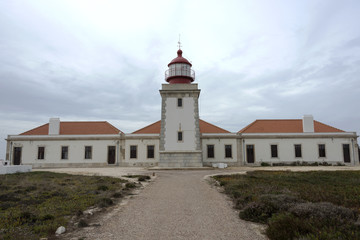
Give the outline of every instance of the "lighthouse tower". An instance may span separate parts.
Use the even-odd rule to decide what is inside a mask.
[[[167,83],[163,84],[160,93],[162,98],[161,121],[160,146],[160,156],[159,167],[202,167],[202,155],[200,137],[198,100],[200,93],[197,83],[192,83],[195,79],[195,72],[191,69],[192,65],[186,58],[182,57],[182,49],[177,50],[177,57],[172,60],[168,65],[168,69],[165,73],[165,80]]]

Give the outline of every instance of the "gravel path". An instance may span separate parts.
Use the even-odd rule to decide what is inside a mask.
[[[108,215],[100,220],[101,226],[97,227],[91,227],[83,229],[75,235],[71,234],[63,237],[76,239],[80,237],[87,239],[143,239],[156,240],[185,239],[189,240],[194,239],[204,239],[208,240],[215,239],[266,239],[260,232],[260,226],[252,223],[243,221],[238,217],[238,213],[232,208],[232,204],[225,195],[218,192],[215,188],[210,186],[204,179],[204,175],[216,173],[213,171],[158,171],[156,180],[148,185],[140,194],[129,200],[127,204],[123,206],[119,206]]]

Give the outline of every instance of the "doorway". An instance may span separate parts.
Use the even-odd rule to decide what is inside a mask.
[[[348,144],[343,144],[343,151],[344,161],[345,163],[349,163],[351,162],[350,155],[350,145]]]
[[[13,152],[13,164],[16,165],[20,165],[21,163],[21,156],[22,148],[20,147],[14,147]]]
[[[108,164],[115,164],[116,149],[115,146],[108,146]]]
[[[255,162],[254,153],[254,145],[246,145],[246,151],[247,159],[247,163],[253,163]]]

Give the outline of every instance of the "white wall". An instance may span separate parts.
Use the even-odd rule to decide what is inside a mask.
[[[211,138],[207,139],[202,139],[203,162],[216,163],[222,162],[226,163],[229,162],[236,162],[237,160],[237,145],[236,138],[232,139],[226,139],[228,138],[223,139],[219,138]],[[232,145],[232,158],[225,158],[225,145]],[[207,155],[207,145],[214,145],[214,158],[208,158]]]
[[[58,164],[81,163],[96,163],[107,164],[108,150],[108,146],[115,146],[117,149],[117,140],[56,140],[46,141],[42,140],[40,141],[35,140],[31,141],[13,141],[13,147],[22,147],[21,164]],[[68,146],[68,159],[61,159],[61,146]],[[92,159],[85,159],[85,146],[92,146]],[[44,159],[38,159],[38,147],[45,147],[45,154]],[[118,154],[118,151],[115,152]]]
[[[165,151],[175,151],[196,150],[195,125],[195,119],[194,98],[190,97],[183,97],[183,107],[177,107],[177,98],[173,97],[168,97],[166,100],[165,138]],[[183,132],[183,141],[178,143],[177,139],[177,135],[180,130]]]
[[[159,139],[145,139],[138,138],[140,139],[126,139],[125,144],[125,164],[126,162],[128,166],[139,166],[143,165],[154,166],[159,162]],[[132,158],[130,158],[130,146],[133,145],[137,146],[137,157],[136,159]],[[150,145],[154,145],[154,158],[147,158],[147,146]]]
[[[245,139],[243,151],[245,164],[246,162],[246,145],[253,144],[255,148],[255,163],[259,164],[262,162],[292,162],[296,161],[321,162],[325,161],[329,163],[335,163],[339,162],[344,163],[343,152],[343,148],[342,144],[350,144],[350,152],[351,164],[354,164],[353,147],[352,143],[350,138],[287,138],[283,139],[279,138],[275,138],[273,139]],[[318,144],[325,144],[326,154],[326,158],[319,158],[318,148]],[[278,144],[278,158],[271,158],[271,144]],[[301,144],[302,152],[302,158],[295,158],[295,151],[294,144]]]

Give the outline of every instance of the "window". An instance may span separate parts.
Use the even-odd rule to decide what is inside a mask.
[[[319,157],[326,157],[325,144],[320,144],[318,145],[319,151]]]
[[[62,146],[61,149],[61,159],[68,159],[68,146]]]
[[[232,145],[225,145],[225,158],[232,158]]]
[[[131,147],[130,145],[130,158],[135,159],[137,158],[137,146],[136,145],[132,145]]]
[[[180,131],[178,133],[178,141],[183,141],[183,133],[184,132]]]
[[[350,153],[350,145],[348,144],[343,144],[343,151],[344,161],[345,163],[349,163],[351,162]]]
[[[302,153],[301,146],[300,144],[296,144],[294,145],[295,153],[295,157],[297,158],[301,158],[302,157]]]
[[[207,145],[207,158],[214,158],[214,145]]]
[[[277,158],[278,156],[278,146],[276,145],[271,145],[271,157],[273,158]]]
[[[183,105],[183,100],[182,102],[183,99],[182,98],[178,98],[177,101],[177,105],[178,107],[182,107]]]
[[[45,149],[45,147],[38,147],[38,159],[44,159]]]
[[[154,158],[154,145],[148,145],[147,148],[147,158]]]
[[[85,146],[85,159],[92,159],[92,146]]]

